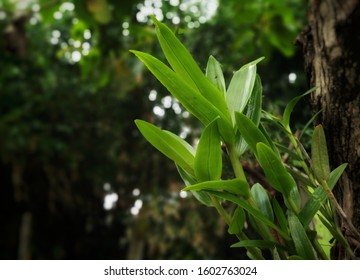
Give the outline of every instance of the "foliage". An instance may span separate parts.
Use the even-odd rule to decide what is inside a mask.
[[[264,111],[261,118],[261,82],[256,73],[256,67],[259,59],[245,65],[235,72],[227,90],[220,65],[214,58],[210,56],[206,75],[204,75],[186,48],[168,27],[153,17],[159,42],[169,65],[146,53],[138,51],[132,51],[181,104],[205,126],[196,149],[171,132],[160,129],[144,121],[136,120],[136,125],[145,138],[157,149],[175,162],[186,186],[183,190],[193,192],[195,197],[202,203],[215,208],[229,226],[229,233],[236,235],[239,240],[233,247],[245,247],[249,258],[256,259],[264,259],[266,255],[274,259],[329,259],[320,243],[317,231],[312,227],[311,222],[320,213],[319,218],[339,243],[352,253],[337,224],[336,213],[341,211],[331,191],[347,165],[342,165],[334,170],[330,171],[324,131],[320,125],[313,131],[311,161],[290,127],[290,117],[296,104],[301,99],[297,97],[288,103],[281,118]],[[259,163],[271,188],[276,191],[273,196],[259,183],[250,185],[239,159],[248,148]],[[287,137],[292,148],[288,153],[297,160],[301,170],[285,163],[276,142],[271,139],[265,127],[266,121],[275,124],[283,135]],[[235,179],[222,179],[222,145],[224,145],[227,155],[231,162]],[[223,206],[229,206],[236,211],[231,212]],[[245,224],[252,228],[246,228]]]
[[[202,207],[189,197],[183,198],[178,194],[182,184],[176,175],[177,169],[182,172],[181,167],[170,165],[146,144],[131,120],[140,118],[172,131],[191,143],[195,142],[200,132],[198,125],[174,98],[168,105],[169,94],[152,79],[141,63],[129,53],[127,49],[141,49],[162,58],[162,51],[155,42],[155,33],[144,12],[159,15],[168,22],[196,56],[201,69],[205,68],[209,52],[222,61],[225,75],[232,74],[231,63],[241,64],[265,53],[266,57],[261,68],[264,99],[250,99],[249,102],[262,102],[265,107],[278,108],[278,104],[291,98],[291,92],[303,92],[302,64],[299,53],[291,43],[303,25],[305,6],[303,1],[241,1],[221,0],[214,15],[204,18],[204,1],[192,1],[184,8],[185,1],[97,0],[40,0],[16,1],[0,0],[0,65],[0,175],[2,188],[0,198],[2,229],[0,243],[0,258],[22,258],[23,245],[29,244],[27,257],[44,259],[109,258],[240,258],[245,250],[226,249],[236,237],[226,235],[224,224],[208,207]],[[223,154],[222,178],[233,179],[228,160]],[[211,199],[205,192],[193,191],[194,196],[211,205]],[[23,243],[18,238],[25,227],[32,233]],[[137,216],[132,214],[135,205],[142,201],[143,205]],[[288,74],[295,72],[298,77],[294,83],[289,83]],[[117,201],[104,208],[108,197],[117,197]],[[247,143],[240,139],[236,149],[246,149]],[[157,107],[164,111],[164,116],[151,114]],[[292,119],[303,119],[303,110]],[[157,93],[152,100],[145,93]],[[273,36],[281,45],[270,43]],[[209,65],[207,75],[214,77]],[[33,222],[25,223],[29,214]],[[197,165],[201,164],[201,157],[197,157]],[[241,217],[241,210],[231,209],[236,212]],[[248,111],[247,117],[257,112]],[[189,184],[194,184],[191,178],[187,178]],[[284,53],[295,55],[285,58]]]
[[[4,1],[0,2],[0,62],[0,175],[1,179],[0,218],[2,225],[0,258],[68,259],[181,258],[223,258],[235,256],[216,249],[224,231],[224,225],[215,217],[201,223],[198,216],[188,214],[187,209],[207,215],[208,209],[201,209],[193,200],[179,197],[180,182],[174,176],[176,169],[168,164],[147,147],[131,121],[135,118],[148,118],[154,106],[142,92],[157,89],[159,102],[165,94],[142,70],[142,65],[127,52],[130,47],[146,46],[149,51],[157,51],[153,43],[153,30],[145,23],[136,21],[136,5],[141,1],[88,1],[84,0],[66,1]],[[173,116],[172,120],[161,119],[163,123],[171,125],[174,130],[179,129],[179,118],[170,107],[166,115]],[[183,223],[183,219],[190,220],[188,228],[181,227],[181,235],[168,235],[164,238],[165,233],[176,232]],[[143,206],[137,216],[131,212],[136,203],[143,201]],[[132,247],[141,242],[146,245],[136,255]],[[109,206],[104,207],[108,197],[117,197]],[[31,233],[22,241],[20,233],[26,230]],[[150,227],[143,226],[143,217],[152,223]],[[193,224],[202,224],[201,230],[193,231]],[[218,228],[217,232],[209,231],[215,224]],[[104,10],[104,5],[110,7],[110,14]],[[135,155],[135,151],[143,151],[143,155]],[[171,249],[177,246],[178,256]],[[172,221],[165,223],[164,216]],[[134,195],[135,189],[140,194]],[[190,236],[197,237],[190,241]]]

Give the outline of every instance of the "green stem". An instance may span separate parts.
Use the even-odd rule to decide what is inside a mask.
[[[314,177],[310,169],[306,163],[304,156],[306,156],[310,162],[310,157],[309,159],[306,152],[304,149],[301,145],[297,139],[295,138],[290,129],[288,129],[290,142],[291,142],[294,147],[297,154],[301,159],[300,163],[303,169],[311,182],[315,187],[316,183],[316,182]]]
[[[244,180],[247,181],[243,168],[239,159],[234,145],[230,145],[227,147],[227,151],[234,171],[236,177]],[[263,236],[263,238],[267,240],[276,241],[275,237],[272,234],[269,228],[265,225],[260,222],[257,222],[257,226],[259,227],[260,231],[259,233]],[[250,196],[245,200],[249,203],[249,205],[258,210],[258,207],[255,202],[252,196],[250,190],[250,186],[249,188],[249,192]]]
[[[218,199],[212,195],[210,196],[214,206],[220,215],[225,221],[228,226],[230,226],[231,220],[230,216],[229,215],[222,206]],[[253,256],[257,259],[260,260],[264,260],[263,256],[262,256],[261,252],[258,248],[254,247],[245,247],[251,254]],[[236,235],[239,240],[239,241],[244,240],[249,240],[245,233],[241,232],[241,233]]]
[[[320,255],[321,259],[325,260],[329,260],[329,258],[326,254],[316,238],[312,241],[313,246],[316,251],[319,257]]]
[[[234,145],[229,145],[227,148],[227,150],[236,178],[238,178],[242,179],[246,181],[246,177],[242,166],[240,162]]]
[[[212,201],[214,206],[220,215],[225,221],[227,225],[230,225],[231,221],[231,219],[229,215],[222,206],[217,198],[212,195],[210,195]]]
[[[287,196],[287,200],[290,205],[292,211],[298,216],[300,212],[300,210],[296,204],[295,203],[293,199],[289,196],[288,198]]]

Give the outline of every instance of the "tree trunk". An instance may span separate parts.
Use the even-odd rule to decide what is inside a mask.
[[[346,162],[348,166],[338,185],[334,188],[334,192],[347,217],[351,220],[358,232],[360,228],[360,28],[360,0],[309,0],[308,27],[298,38],[303,47],[305,62],[305,68],[309,85],[318,87],[312,96],[312,105],[315,112],[322,110],[320,121],[324,127],[327,139],[330,161],[332,169]],[[347,239],[358,257],[360,256],[359,239],[342,219],[341,227]],[[342,249],[334,250],[334,258],[345,259],[349,257]]]

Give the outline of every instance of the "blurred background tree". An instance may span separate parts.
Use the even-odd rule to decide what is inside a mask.
[[[227,235],[224,222],[220,220],[214,210],[198,204],[189,194],[180,192],[182,184],[173,165],[147,144],[135,128],[133,120],[139,118],[147,120],[175,132],[190,142],[196,143],[200,127],[189,115],[144,68],[142,64],[129,53],[128,49],[140,49],[163,59],[149,15],[153,14],[160,20],[171,26],[204,70],[209,55],[214,55],[222,64],[228,76],[249,61],[265,55],[267,60],[258,67],[263,81],[265,106],[274,113],[279,112],[286,102],[306,89],[302,63],[302,52],[293,46],[294,39],[305,24],[306,4],[300,0],[202,0],[74,0],[64,1],[24,0],[5,0],[0,2],[0,210],[0,259],[220,259],[244,257],[244,251],[228,248],[235,240]],[[292,119],[302,125],[309,118],[311,110],[304,110],[305,103]]]

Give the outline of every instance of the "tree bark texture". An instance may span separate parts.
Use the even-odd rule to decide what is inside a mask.
[[[317,86],[316,90],[312,96],[312,105],[315,112],[322,110],[320,121],[324,127],[327,139],[331,167],[333,169],[343,163],[348,163],[348,167],[334,190],[335,195],[348,217],[359,232],[360,226],[360,4],[360,0],[309,0],[308,23],[306,30],[299,35],[298,39],[303,48],[307,78],[310,86]],[[344,222],[341,225],[347,239],[358,257],[360,256],[359,240],[351,232]],[[335,258],[349,258],[342,250],[337,250]]]

